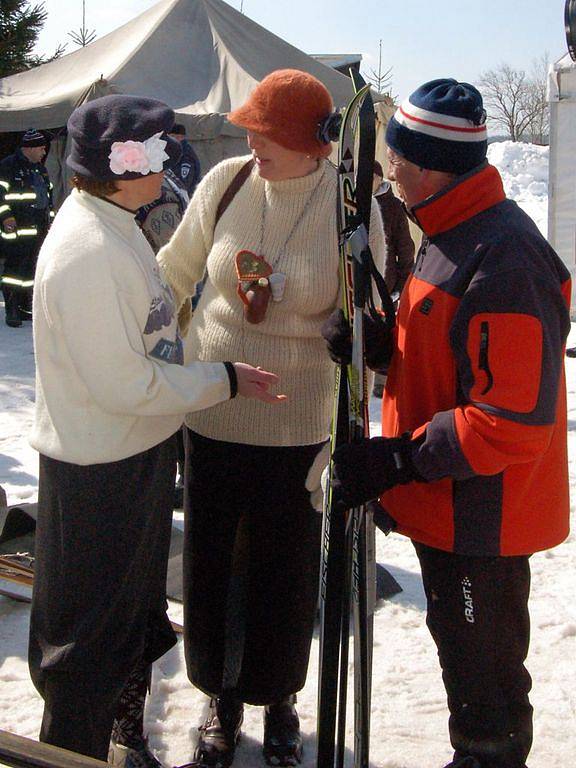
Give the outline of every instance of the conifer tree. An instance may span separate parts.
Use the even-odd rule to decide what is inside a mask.
[[[47,13],[42,2],[32,5],[26,0],[0,0],[0,77],[16,73],[44,63],[47,59],[33,53],[38,37],[47,18]],[[60,45],[54,55],[48,58],[56,58],[63,53],[64,47]]]

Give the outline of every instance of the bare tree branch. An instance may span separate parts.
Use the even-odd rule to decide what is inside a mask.
[[[489,70],[481,74],[478,85],[483,96],[489,119],[492,123],[503,128],[513,141],[527,140],[541,144],[545,139],[548,122],[548,105],[546,99],[546,84],[548,64],[548,55],[544,54],[540,59],[534,61],[532,71],[529,75],[523,70],[518,70],[505,63],[500,64],[497,68]]]

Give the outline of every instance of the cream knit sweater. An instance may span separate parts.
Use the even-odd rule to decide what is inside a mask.
[[[339,302],[339,262],[336,227],[337,172],[323,160],[317,171],[304,177],[276,182],[263,181],[255,168],[213,230],[217,207],[226,189],[248,157],[228,159],[211,170],[201,182],[174,236],[157,256],[174,291],[178,308],[183,306],[207,268],[208,278],[186,341],[186,355],[205,361],[244,361],[278,374],[281,380],[276,390],[289,395],[286,404],[271,405],[239,398],[188,416],[185,423],[197,433],[213,439],[254,445],[291,446],[318,443],[328,438],[334,389],[334,366],[329,358],[319,328]],[[269,303],[264,322],[253,326],[244,319],[243,305],[237,293],[236,253],[245,248],[261,254],[278,271],[287,275],[283,301]],[[373,200],[371,242],[377,265],[383,263],[384,237],[379,211]],[[262,207],[267,206],[262,244]]]

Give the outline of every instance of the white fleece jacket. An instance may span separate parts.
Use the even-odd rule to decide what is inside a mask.
[[[230,398],[230,381],[223,362],[182,364],[183,355],[172,293],[160,277],[154,254],[135,222],[132,213],[99,198],[74,190],[62,206],[44,243],[38,259],[34,296],[34,344],[36,359],[36,409],[30,444],[39,452],[53,458],[81,465],[116,461],[140,453],[163,441],[180,427],[185,413],[217,404]]]

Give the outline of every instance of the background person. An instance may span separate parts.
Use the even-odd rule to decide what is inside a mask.
[[[132,767],[158,766],[143,737],[143,710],[150,664],[172,646],[176,639],[166,613],[165,589],[176,457],[174,436],[186,411],[205,408],[241,394],[273,403],[280,399],[266,390],[278,377],[242,364],[214,362],[182,364],[182,347],[171,289],[162,281],[152,250],[133,219],[137,208],[158,197],[164,169],[179,158],[179,146],[165,134],[174,121],[173,111],[160,101],[116,94],[88,102],[74,111],[67,125],[73,148],[67,162],[74,172],[73,191],[62,206],[40,253],[34,297],[34,335],[36,362],[36,411],[31,443],[40,453],[39,493],[36,538],[36,574],[31,617],[29,660],[32,679],[45,701],[40,740],[106,761],[112,729],[115,741],[111,757]]]
[[[265,706],[264,757],[272,765],[293,765],[301,760],[302,744],[294,698],[305,682],[318,596],[321,520],[314,507],[321,506],[320,474],[327,460],[325,448],[331,418],[335,372],[325,350],[319,327],[339,301],[339,261],[336,223],[337,179],[335,169],[325,160],[332,148],[318,138],[319,124],[332,116],[332,99],[322,83],[307,73],[283,69],[264,77],[244,106],[229,115],[229,121],[246,129],[251,156],[225,160],[203,178],[173,240],[159,254],[159,260],[182,308],[207,266],[208,278],[188,335],[192,354],[202,360],[226,359],[231,355],[277,368],[289,400],[281,413],[263,404],[243,411],[227,403],[187,417],[187,475],[185,547],[185,644],[189,679],[212,698],[209,716],[201,727],[196,757],[200,766],[231,765],[241,725],[244,702]],[[374,256],[383,255],[383,227],[374,201],[371,234]],[[216,224],[217,211],[233,185],[236,194]],[[242,604],[242,616],[232,616],[226,606]]]
[[[407,216],[401,200],[395,196],[389,181],[384,181],[382,167],[379,162],[375,160],[373,176],[373,192],[381,212],[387,246],[387,252],[383,274],[389,294],[397,302],[414,264],[414,257],[415,247],[410,232]],[[373,396],[382,397],[385,380],[385,374],[374,374]]]
[[[382,165],[376,160],[374,164],[373,194],[378,204],[382,217],[387,247],[387,253],[383,271],[383,275],[389,293],[395,299],[399,296],[406,282],[414,264],[414,257],[415,247],[410,232],[407,216],[401,200],[395,196],[390,182],[383,179]]]
[[[424,231],[424,241],[401,298],[394,337],[383,333],[370,356],[392,357],[383,402],[382,435],[335,451],[335,493],[347,507],[376,497],[402,533],[412,538],[420,562],[427,601],[427,623],[437,647],[450,711],[449,728],[456,768],[525,768],[532,740],[531,678],[524,664],[529,644],[530,554],[560,544],[569,531],[566,396],[562,353],[569,328],[570,279],[568,271],[531,220],[515,203],[507,199],[497,170],[486,163],[486,126],[481,96],[473,86],[445,78],[424,84],[404,101],[387,128],[389,179],[394,182],[410,213]],[[327,336],[332,350],[342,344],[346,330],[333,323]]]
[[[5,305],[5,321],[9,327],[20,327],[23,319],[31,319],[31,301],[37,256],[53,216],[52,191],[47,171],[42,162],[46,154],[47,140],[45,133],[30,128],[23,136],[18,151],[0,161],[0,246],[5,260],[1,282]]]
[[[186,137],[185,125],[176,122],[170,131],[169,135],[180,143],[181,152],[181,156],[178,162],[172,170],[172,172],[186,191],[190,200],[201,178],[201,169],[200,162],[192,146]]]

